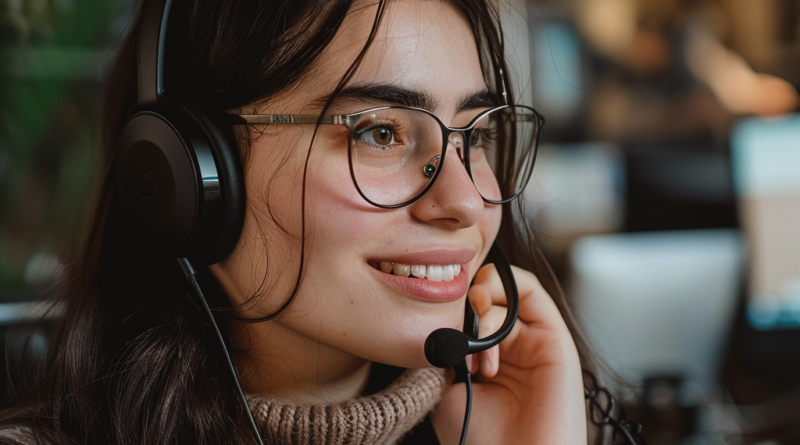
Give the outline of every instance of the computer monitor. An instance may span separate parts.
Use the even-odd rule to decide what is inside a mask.
[[[629,382],[639,386],[647,376],[679,375],[705,388],[713,383],[720,369],[725,343],[735,311],[744,256],[739,230],[733,229],[706,229],[656,232],[624,233],[584,237],[574,244],[571,252],[572,272],[569,288],[579,318],[593,344],[612,367]]]
[[[800,327],[800,114],[770,119],[754,118],[745,119],[738,123],[731,135],[731,150],[734,184],[740,209],[741,223],[749,251],[748,319],[753,326],[764,329]]]

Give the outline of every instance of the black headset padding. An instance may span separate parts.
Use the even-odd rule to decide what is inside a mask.
[[[219,181],[222,204],[221,212],[222,220],[216,240],[210,240],[208,253],[203,257],[206,263],[211,264],[220,260],[229,254],[235,246],[240,236],[243,224],[246,204],[242,165],[238,147],[229,125],[221,124],[201,110],[185,106],[183,108],[196,122],[206,134],[215,160]]]
[[[228,255],[236,244],[243,224],[245,201],[242,170],[235,141],[228,125],[219,125],[203,111],[187,107],[161,106],[140,110],[129,119],[121,134],[117,168],[119,195],[137,227],[137,243],[145,249],[169,256],[189,257],[200,264],[213,264]]]

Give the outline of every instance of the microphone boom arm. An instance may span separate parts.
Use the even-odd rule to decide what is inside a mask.
[[[427,338],[425,344],[425,355],[431,365],[443,368],[455,366],[465,359],[466,355],[484,351],[500,343],[511,331],[517,319],[519,312],[519,297],[517,288],[509,262],[499,245],[495,241],[490,250],[483,265],[493,263],[501,280],[506,297],[507,305],[506,316],[502,325],[496,332],[482,339],[476,339],[460,331],[449,328],[443,328],[433,331]]]
[[[506,315],[503,323],[500,329],[489,336],[482,339],[468,339],[469,355],[486,350],[500,343],[511,331],[518,317],[519,311],[519,296],[515,280],[509,263],[507,258],[499,245],[495,242],[489,252],[483,264],[493,263],[501,280],[506,297],[507,305]]]

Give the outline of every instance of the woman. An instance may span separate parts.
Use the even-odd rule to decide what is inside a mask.
[[[496,238],[510,257],[520,296],[520,318],[504,343],[467,360],[476,379],[468,443],[585,444],[587,435],[582,369],[593,369],[592,359],[552,275],[521,220],[515,203],[492,204],[525,184],[500,184],[479,171],[496,136],[489,128],[471,133],[470,147],[464,147],[466,133],[444,129],[462,127],[514,98],[506,79],[496,11],[485,1],[341,1],[243,2],[207,0],[176,1],[170,20],[169,62],[165,78],[172,98],[204,110],[225,111],[239,121],[258,122],[261,115],[336,116],[340,125],[234,125],[247,198],[243,225],[232,252],[199,273],[201,282],[236,353],[234,361],[259,429],[267,444],[283,439],[329,443],[394,442],[402,437],[458,443],[464,414],[464,384],[451,384],[452,375],[430,369],[422,347],[429,332],[442,327],[461,329],[466,295],[479,316],[481,337],[495,331],[503,321],[505,293],[493,265],[480,267]],[[105,129],[104,180],[84,250],[71,265],[63,312],[38,376],[15,409],[7,413],[0,438],[12,443],[249,443],[253,442],[222,353],[193,293],[173,261],[142,247],[136,224],[120,203],[116,169],[119,137],[136,104],[136,38],[130,36],[119,56],[108,86]],[[409,175],[375,163],[411,145],[430,143],[428,129],[439,135],[432,156]],[[381,419],[349,424],[330,414],[366,410],[386,399],[401,402],[377,412]],[[362,113],[383,106],[414,107],[428,112],[400,108]]]

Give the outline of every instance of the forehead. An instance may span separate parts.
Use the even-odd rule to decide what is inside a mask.
[[[424,92],[430,95],[441,108],[453,107],[464,97],[486,89],[474,37],[467,21],[457,9],[447,2],[432,0],[399,0],[389,2],[374,40],[367,51],[363,61],[347,84],[382,84]],[[317,66],[312,70],[311,79],[322,91],[332,91],[363,48],[374,23],[377,7],[373,4],[365,5],[356,3],[331,43],[324,51]]]

